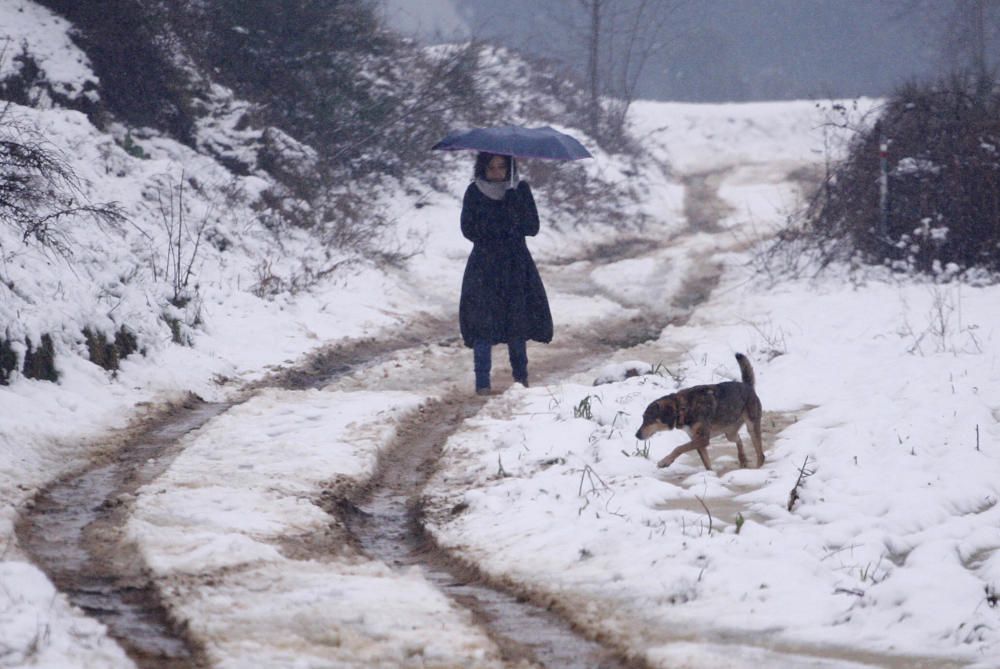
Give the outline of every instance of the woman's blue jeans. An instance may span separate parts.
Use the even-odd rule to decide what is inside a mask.
[[[475,385],[476,389],[490,388],[491,358],[492,344],[488,341],[481,340],[475,342],[473,347],[474,357]],[[508,352],[514,381],[523,382],[527,380],[527,366],[526,341],[522,339],[508,341]]]

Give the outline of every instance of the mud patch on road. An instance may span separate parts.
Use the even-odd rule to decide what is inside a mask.
[[[682,180],[685,186],[684,207],[684,214],[688,223],[689,230],[693,232],[710,233],[718,233],[723,230],[719,222],[733,212],[732,207],[721,199],[718,194],[718,189],[726,170],[687,175]]]
[[[19,543],[72,603],[107,625],[111,634],[141,668],[176,669],[208,666],[203,647],[169,613],[155,584],[149,577],[135,547],[122,540],[122,530],[130,504],[139,488],[161,475],[180,451],[179,440],[228,408],[228,404],[204,402],[192,395],[185,402],[164,408],[117,437],[123,443],[114,455],[82,472],[64,478],[38,494],[16,525]]]
[[[455,341],[458,336],[458,320],[446,320],[436,317],[426,316],[408,325],[402,331],[385,333],[377,337],[351,339],[320,349],[289,367],[278,369],[248,386],[248,390],[276,387],[291,390],[301,390],[319,387],[362,366],[374,365],[382,358],[404,349],[419,347],[430,342],[436,342],[445,345]]]
[[[207,403],[192,395],[186,401],[152,411],[120,434],[110,437],[103,451],[108,454],[82,471],[63,478],[41,491],[23,511],[16,529],[19,543],[71,602],[108,626],[110,633],[141,668],[170,669],[208,666],[204,650],[181,623],[172,618],[137,549],[123,539],[123,530],[138,490],[161,475],[182,450],[182,436],[197,429],[232,406],[251,397],[253,391],[277,382],[296,389],[317,387],[360,366],[370,364],[408,342],[446,338],[454,326],[429,318],[403,333],[386,336],[383,340],[365,339],[347,342],[318,352],[299,368],[278,370],[269,377],[247,387],[228,403]],[[290,537],[283,548],[292,556],[320,555],[344,535]]]
[[[668,500],[655,506],[659,510],[683,511],[699,515],[701,531],[720,531],[724,528],[748,520],[763,523],[771,519],[757,512],[754,505],[743,500],[742,496],[758,490],[759,486],[725,484],[726,493],[705,497],[694,494],[690,486],[684,483],[690,475],[690,470],[672,476],[668,468],[662,476],[678,487],[688,489],[688,496]],[[792,412],[765,412],[762,418],[761,427],[765,458],[770,457],[778,434],[794,423],[807,411],[814,407],[808,407],[800,411]],[[709,454],[713,462],[712,471],[725,483],[727,474],[740,470],[735,445],[721,436],[715,436],[709,447]],[[751,461],[753,457],[748,434],[744,428],[741,435]],[[693,453],[685,457],[696,459]]]
[[[545,260],[544,265],[549,266],[562,267],[581,262],[600,264],[608,264],[643,256],[663,245],[664,239],[638,236],[623,236],[604,243],[594,244],[575,252],[571,255],[551,257]]]

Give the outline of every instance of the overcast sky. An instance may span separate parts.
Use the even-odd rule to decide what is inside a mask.
[[[940,62],[932,36],[944,10],[931,17],[918,3],[894,0],[691,0],[671,15],[667,37],[670,47],[643,69],[639,95],[646,98],[705,101],[872,96],[886,95],[901,82],[930,73]],[[578,3],[568,0],[411,0],[382,0],[390,27],[430,42],[479,38],[566,61],[578,67],[585,61],[579,48],[583,41],[564,20],[555,18],[560,6],[578,12]],[[942,8],[953,5],[947,2],[936,5]]]
[[[462,18],[452,0],[382,0],[387,21],[390,27],[402,33],[428,40],[447,40],[467,38],[471,33],[466,20]]]

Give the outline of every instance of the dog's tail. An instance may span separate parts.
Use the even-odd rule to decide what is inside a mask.
[[[741,372],[742,382],[753,388],[755,384],[755,376],[754,371],[748,359],[741,353],[736,353],[735,356]]]

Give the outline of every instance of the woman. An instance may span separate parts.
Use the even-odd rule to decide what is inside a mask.
[[[552,340],[553,326],[545,290],[524,238],[539,232],[539,218],[529,184],[511,177],[511,171],[517,172],[512,159],[501,155],[480,152],[475,161],[474,180],[465,193],[461,217],[461,231],[473,244],[463,278],[460,305],[460,326],[464,344],[474,350],[475,387],[477,394],[490,394],[491,346],[501,343],[507,344],[514,381],[528,387],[526,342],[529,338],[546,344]]]

